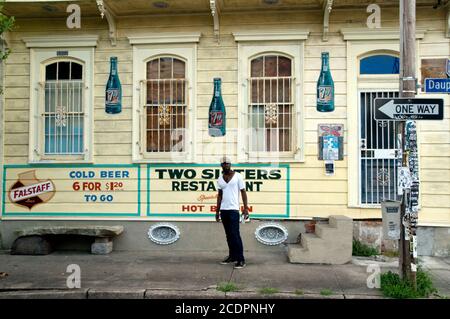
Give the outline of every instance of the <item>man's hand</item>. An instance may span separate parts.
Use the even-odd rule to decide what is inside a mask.
[[[215,216],[216,222],[220,222],[220,209],[222,200],[223,192],[220,188],[218,191],[217,199],[216,210],[216,214]]]
[[[246,205],[243,210],[243,213],[244,219],[248,219],[249,217],[249,209]]]
[[[243,201],[244,207],[242,214],[243,214],[245,220],[249,218],[249,210],[248,203],[247,194],[245,190],[245,188],[243,188],[242,190],[241,188],[241,193]]]

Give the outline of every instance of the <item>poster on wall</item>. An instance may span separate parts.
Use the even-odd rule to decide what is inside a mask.
[[[140,174],[140,167],[131,165],[109,165],[53,167],[33,167],[26,165],[5,165],[4,169],[3,180],[4,185],[2,215],[4,217],[13,216],[17,217],[44,216],[74,217],[79,216],[106,216],[110,217],[133,216],[139,216],[141,205]]]
[[[214,217],[216,210],[218,189],[216,182],[221,173],[221,169],[218,165],[206,164],[190,165],[176,164],[150,164],[147,171],[148,191],[148,197],[147,216],[186,217]],[[289,218],[289,202],[290,191],[289,187],[289,165],[280,164],[276,166],[259,166],[233,165],[233,170],[240,173],[243,177],[249,200],[249,212],[253,218]]]
[[[343,153],[344,139],[343,135],[344,133],[344,128],[343,124],[322,124],[318,124],[318,160],[343,160],[344,151]]]

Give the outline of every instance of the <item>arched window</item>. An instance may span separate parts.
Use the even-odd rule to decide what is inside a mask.
[[[399,74],[399,58],[391,55],[382,54],[378,55],[374,55],[361,59],[360,64],[360,75],[369,74]]]
[[[160,57],[150,60],[147,64],[146,75],[147,81],[146,108],[147,122],[146,133],[146,152],[184,152],[186,147],[184,131],[186,127],[186,69],[185,62],[179,59],[172,57]]]
[[[292,135],[293,109],[294,105],[292,93],[293,86],[292,67],[292,62],[290,58],[279,55],[264,55],[251,60],[250,75],[249,123],[250,127],[250,151],[271,152],[287,152],[292,151]]]
[[[51,154],[70,155],[83,153],[84,128],[83,77],[83,65],[79,63],[71,61],[59,61],[46,65],[45,70],[45,105],[42,114],[44,122],[44,153],[49,155]]]

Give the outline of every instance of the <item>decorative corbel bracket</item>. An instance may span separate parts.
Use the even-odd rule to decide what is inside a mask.
[[[214,35],[218,44],[219,41],[219,36],[220,32],[219,27],[220,29],[219,20],[220,10],[218,0],[210,0],[210,5],[211,13],[213,18],[214,26]]]
[[[323,19],[323,41],[328,41],[329,21],[329,17],[332,9],[333,1],[334,0],[324,0],[323,3],[324,16]]]
[[[109,26],[109,36],[112,46],[116,46],[117,35],[116,20],[114,15],[109,7],[105,4],[103,0],[96,0],[97,6],[100,12],[102,19],[103,19],[105,15]]]
[[[3,43],[2,42],[3,46],[4,47],[8,48],[10,44],[10,32],[8,31],[6,31],[4,32],[0,35],[0,39]]]

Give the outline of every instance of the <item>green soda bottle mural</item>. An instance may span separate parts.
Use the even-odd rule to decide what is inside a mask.
[[[330,112],[334,111],[334,84],[329,67],[329,52],[322,52],[322,66],[320,75],[317,84],[317,111],[322,112]]]
[[[116,114],[121,112],[122,105],[121,104],[121,98],[122,94],[121,85],[118,75],[117,68],[117,57],[110,57],[110,73],[108,81],[106,86],[105,99],[105,109],[106,113],[112,114]]]
[[[214,78],[214,92],[212,100],[209,108],[209,112],[208,131],[209,135],[215,137],[225,136],[226,132],[226,115],[225,106],[222,98],[221,91],[221,78]]]

